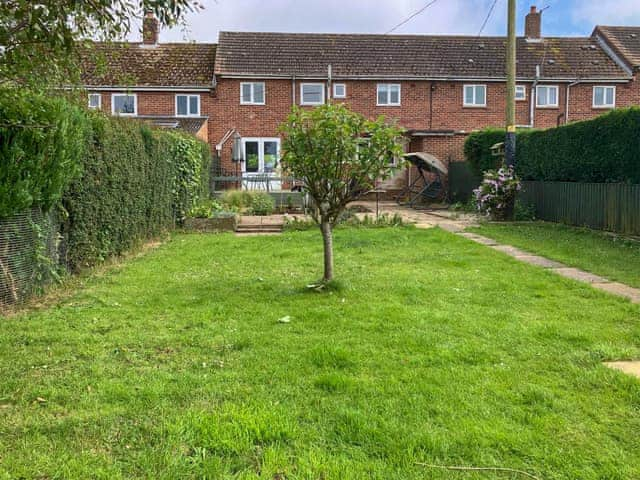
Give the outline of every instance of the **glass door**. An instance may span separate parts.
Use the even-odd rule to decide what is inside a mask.
[[[281,189],[281,185],[279,167],[280,139],[276,138],[243,138],[244,158],[243,173],[246,178],[242,181],[246,189],[277,190]]]

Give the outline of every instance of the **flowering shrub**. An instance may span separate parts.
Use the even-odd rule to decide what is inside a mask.
[[[506,220],[512,217],[517,192],[521,189],[521,184],[519,180],[516,176],[512,167],[502,167],[498,171],[492,170],[485,172],[483,180],[479,188],[474,191],[478,211],[490,217],[495,220]]]

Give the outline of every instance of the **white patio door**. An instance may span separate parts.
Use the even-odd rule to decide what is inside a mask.
[[[279,177],[279,168],[280,142],[280,138],[243,138],[243,151],[244,155],[243,174],[247,178],[243,183],[246,189],[275,190],[281,190],[280,178],[276,179],[272,177]]]

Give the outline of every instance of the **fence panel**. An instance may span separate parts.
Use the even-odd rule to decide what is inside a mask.
[[[590,228],[640,236],[640,185],[597,183],[545,182],[523,182],[523,189],[519,197],[524,203],[532,205],[535,209],[536,217],[543,220],[579,226],[586,226]]]
[[[482,179],[477,176],[471,169],[468,162],[449,162],[449,169],[448,181],[449,185],[449,198],[451,202],[459,202],[466,203],[471,198],[474,189],[476,189],[480,184]]]
[[[31,295],[39,290],[53,278],[60,267],[59,257],[61,238],[59,232],[59,225],[53,213],[43,213],[39,210],[35,209],[9,217],[0,219],[0,307],[20,303]]]

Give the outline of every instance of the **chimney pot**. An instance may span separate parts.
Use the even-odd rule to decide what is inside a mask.
[[[528,39],[533,39],[537,40],[541,39],[541,18],[542,12],[537,11],[536,6],[531,6],[529,14],[526,15],[525,20],[525,37]]]
[[[142,31],[143,43],[145,45],[155,45],[158,43],[159,35],[159,22],[152,11],[147,11],[143,19],[143,27]]]

